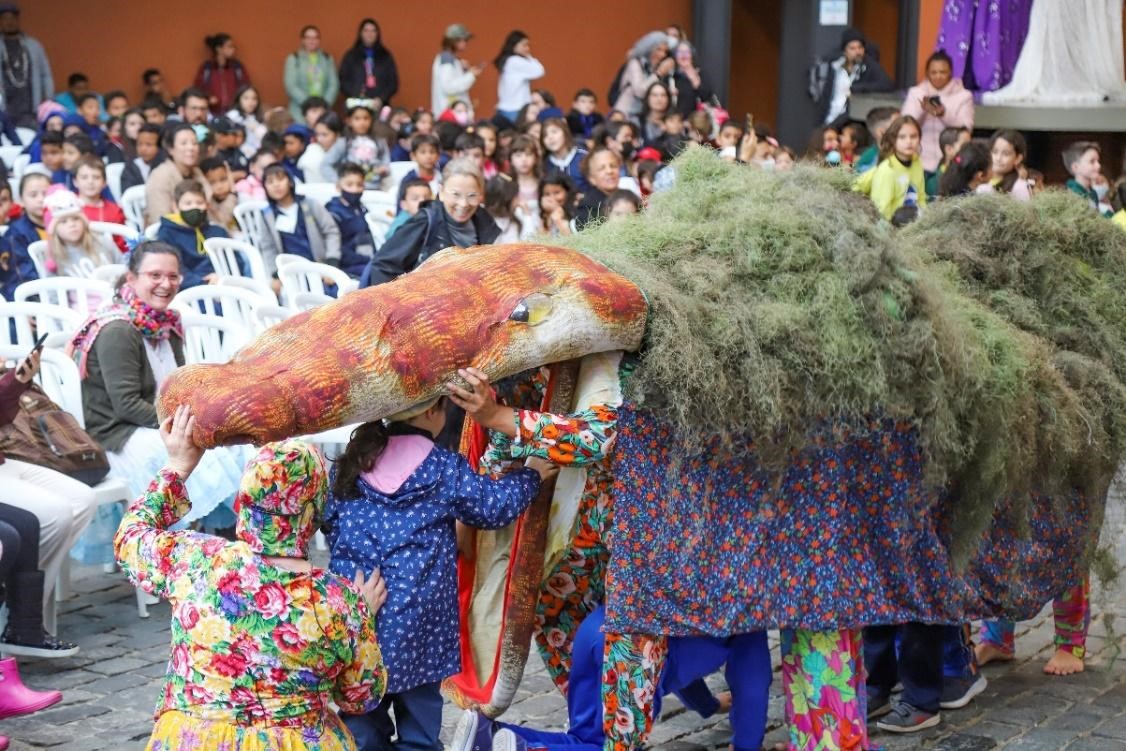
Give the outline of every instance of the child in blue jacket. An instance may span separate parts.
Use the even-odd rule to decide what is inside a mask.
[[[323,524],[331,550],[331,571],[351,579],[356,571],[378,568],[387,582],[388,599],[378,615],[377,629],[389,676],[386,695],[376,709],[365,715],[342,715],[360,751],[390,748],[440,749],[441,706],[440,681],[461,670],[458,605],[455,519],[476,528],[497,529],[510,523],[533,501],[543,480],[558,470],[540,459],[527,460],[526,466],[495,480],[476,473],[464,458],[433,443],[446,421],[445,397],[417,406],[383,421],[366,423],[357,428],[336,466]],[[399,736],[395,744],[389,741],[395,732]]]
[[[204,246],[204,240],[215,237],[228,238],[226,230],[208,221],[208,200],[203,186],[198,180],[188,179],[179,183],[174,190],[176,211],[161,218],[157,239],[172,245],[180,251],[182,280],[181,290],[215,282],[217,278],[217,273]]]
[[[365,169],[353,163],[345,162],[338,168],[337,187],[341,194],[326,203],[326,208],[338,225],[341,237],[341,251],[340,268],[353,278],[358,278],[371,259],[375,249],[375,244],[366,218],[367,210],[362,202],[365,174]]]

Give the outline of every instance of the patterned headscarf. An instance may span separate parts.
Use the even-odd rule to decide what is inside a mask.
[[[101,329],[110,322],[121,320],[129,321],[145,338],[158,341],[168,339],[174,334],[183,340],[184,332],[179,312],[173,309],[157,310],[142,300],[130,284],[123,284],[113,300],[90,315],[79,328],[66,349],[68,355],[75,358],[79,367],[80,377],[84,379],[88,373],[86,368],[88,356]]]
[[[265,444],[247,465],[235,501],[236,521],[236,536],[253,550],[264,555],[303,557],[316,530],[328,489],[328,474],[324,457],[318,449],[304,441],[291,439]]]

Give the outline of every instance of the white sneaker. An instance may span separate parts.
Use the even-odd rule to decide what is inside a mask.
[[[527,751],[527,744],[523,739],[507,728],[503,728],[495,733],[493,737],[492,751]]]

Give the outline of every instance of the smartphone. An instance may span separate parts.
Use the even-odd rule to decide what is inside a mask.
[[[934,107],[938,107],[942,106],[942,101],[940,96],[935,95],[928,98],[928,102]]]
[[[45,333],[37,339],[31,351],[33,353],[42,350],[49,335],[49,332]]]

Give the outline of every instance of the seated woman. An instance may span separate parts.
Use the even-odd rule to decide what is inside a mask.
[[[135,585],[171,601],[173,614],[171,655],[148,749],[171,751],[206,748],[341,751],[354,748],[353,740],[329,702],[348,712],[370,712],[381,700],[387,678],[375,633],[375,615],[386,598],[386,586],[377,571],[367,580],[359,570],[352,582],[310,564],[307,547],[317,528],[329,484],[324,458],[317,449],[297,440],[266,444],[248,465],[237,498],[236,542],[191,531],[173,532],[167,528],[187,514],[192,506],[184,484],[206,454],[190,441],[195,420],[183,405],[160,428],[168,459],[145,491],[131,506],[114,540],[117,559]]]
[[[168,307],[180,287],[183,275],[177,249],[161,241],[143,242],[130,254],[128,268],[112,302],[96,311],[83,323],[68,348],[78,361],[82,384],[83,405],[87,431],[105,447],[111,468],[109,476],[124,480],[132,495],[141,495],[154,473],[168,460],[157,435],[158,420],[154,404],[159,386],[169,374],[184,363],[183,332],[179,313]],[[249,452],[246,447],[230,447],[207,453],[202,471],[191,482],[191,491],[210,501],[196,506],[188,516],[189,523],[206,516],[237,491],[244,461]],[[89,563],[111,561],[109,542],[121,513],[116,505],[98,508],[98,519],[76,554]]]
[[[7,457],[0,453],[0,508],[8,507],[33,514],[36,520],[35,553],[31,554],[32,544],[26,541],[23,556],[31,556],[35,565],[25,569],[32,573],[18,583],[12,579],[9,590],[9,625],[3,636],[0,651],[17,653],[12,647],[17,645],[45,649],[34,654],[61,654],[74,647],[42,634],[45,616],[47,630],[54,631],[54,608],[46,608],[53,595],[57,576],[69,551],[90,523],[98,504],[93,492],[86,484],[54,470]],[[0,425],[11,423],[18,413],[20,400],[39,368],[40,354],[33,351],[17,368],[0,374]],[[21,606],[33,603],[38,615],[36,626],[31,610],[22,610]],[[21,569],[17,566],[11,576],[19,578]],[[36,589],[32,580],[37,578],[40,583]]]
[[[190,179],[179,182],[174,191],[175,212],[161,217],[157,240],[175,246],[180,252],[182,273],[183,277],[180,287],[184,289],[215,282],[218,277],[204,245],[206,238],[229,238],[226,229],[208,222],[208,198],[202,185],[198,180]]]

